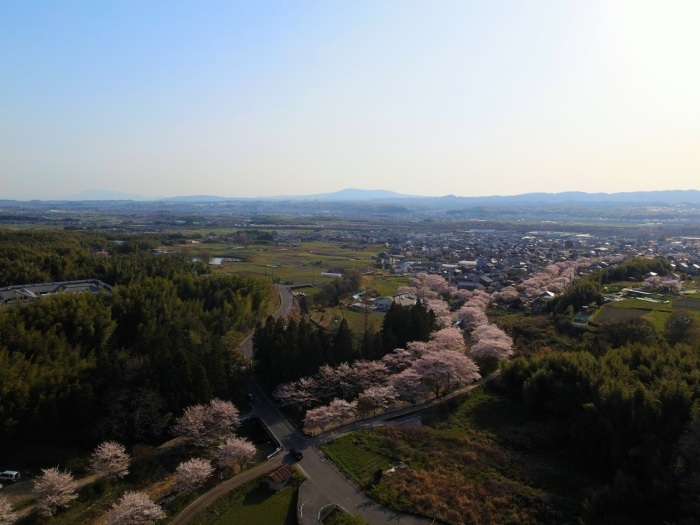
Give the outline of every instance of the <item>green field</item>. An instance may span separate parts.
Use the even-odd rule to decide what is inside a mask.
[[[593,316],[595,317],[591,320],[596,323],[612,322],[616,322],[640,318],[648,314],[652,310],[637,308],[623,308],[603,307]]]
[[[364,273],[360,291],[365,291],[369,297],[393,296],[399,286],[408,286],[410,282],[408,277],[388,275],[373,269],[375,255],[386,248],[382,245],[349,245],[336,242],[305,242],[293,246],[286,244],[248,244],[244,246],[222,243],[185,244],[170,249],[205,259],[213,257],[238,258],[240,262],[225,262],[220,266],[212,266],[212,271],[262,276],[272,280],[305,286],[293,290],[311,297],[319,292],[324,284],[334,280],[330,277],[321,277],[321,273],[329,271],[354,269]],[[363,333],[365,326],[365,316],[361,313],[350,310],[346,307],[359,300],[350,298],[337,308],[327,308],[313,313],[314,320],[330,329],[336,328],[343,317],[355,333]],[[384,316],[372,311],[366,319],[369,329],[379,330]],[[218,234],[227,233],[219,230]]]
[[[683,296],[668,302],[653,302],[640,299],[629,299],[608,303],[598,310],[591,319],[591,323],[598,324],[605,322],[616,322],[640,318],[650,321],[658,331],[663,330],[665,322],[673,311],[685,310],[695,312],[700,320],[700,298],[689,297]]]
[[[233,524],[260,525],[278,524],[283,525],[297,525],[297,498],[299,485],[303,482],[303,477],[298,472],[289,485],[278,492],[273,492],[268,488],[265,476],[255,479],[228,493],[217,500],[194,518],[190,523],[194,525],[229,525]]]
[[[357,270],[363,273],[372,270],[374,261],[372,257],[384,249],[383,245],[371,245],[351,246],[335,242],[311,242],[300,243],[296,246],[268,244],[248,244],[243,247],[231,244],[215,243],[180,245],[174,249],[200,257],[220,257],[241,259],[241,262],[226,262],[216,270],[221,271],[265,276],[269,278],[278,279],[283,282],[290,281],[296,284],[307,283],[316,284],[332,281],[327,277],[321,277],[321,273],[340,268]]]
[[[358,439],[353,435],[346,435],[321,446],[324,452],[343,472],[360,485],[364,486],[371,482],[377,469],[385,470],[392,466],[392,460],[388,457],[377,452],[375,448],[364,439]]]

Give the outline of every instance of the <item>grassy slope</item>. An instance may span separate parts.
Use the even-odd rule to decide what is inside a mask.
[[[265,525],[272,524],[293,525],[297,524],[297,500],[298,488],[303,480],[301,474],[296,474],[290,485],[277,492],[273,492],[268,489],[265,477],[256,479],[221,497],[199,514],[191,521],[192,525],[225,525],[237,523],[249,525]]]
[[[405,511],[414,512],[455,524],[478,523],[565,523],[575,520],[587,491],[594,483],[567,454],[556,450],[556,429],[545,422],[535,425],[524,420],[522,407],[498,395],[479,389],[470,397],[424,414],[425,427],[392,427],[356,432],[324,446],[326,453],[380,501]],[[409,467],[381,477],[380,482],[371,485],[376,471],[401,462],[407,463]]]

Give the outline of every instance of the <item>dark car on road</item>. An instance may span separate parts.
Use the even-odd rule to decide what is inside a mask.
[[[294,449],[290,451],[291,456],[296,460],[298,461],[302,459],[303,457],[304,456],[302,451],[295,449]]]

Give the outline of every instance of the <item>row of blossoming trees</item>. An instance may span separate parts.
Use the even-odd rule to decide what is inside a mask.
[[[197,404],[187,407],[174,424],[172,431],[199,452],[203,457],[189,459],[179,464],[159,499],[161,503],[166,503],[181,494],[197,489],[209,480],[217,467],[226,473],[234,473],[243,469],[256,455],[256,447],[246,439],[235,435],[234,431],[239,422],[239,411],[231,402],[213,398],[208,405]],[[47,468],[34,480],[33,489],[36,496],[36,509],[41,516],[51,516],[61,509],[67,507],[77,498],[78,482],[69,472],[54,468]],[[164,509],[146,493],[138,491],[126,491],[106,515],[108,525],[146,525],[165,517]],[[124,446],[114,441],[107,441],[100,444],[93,452],[90,459],[90,469],[93,473],[115,479],[125,477],[129,472],[130,458]],[[0,525],[15,523],[18,518],[6,498],[0,497]]]
[[[431,333],[427,341],[416,340],[407,342],[404,348],[397,348],[375,361],[359,360],[352,363],[344,363],[336,367],[324,366],[314,375],[279,385],[273,395],[283,405],[299,406],[307,409],[304,419],[305,428],[323,430],[353,417],[366,415],[389,408],[399,403],[415,403],[439,396],[471,383],[480,378],[479,367],[470,354],[463,331],[452,326],[451,313],[447,301],[456,296],[470,301],[469,306],[478,308],[486,324],[486,317],[483,311],[491,300],[489,296],[460,291],[451,295],[446,281],[440,276],[418,274],[411,284],[398,292],[413,293],[423,298],[426,308],[432,312],[437,330]],[[503,333],[500,337],[507,341],[509,337]],[[484,340],[488,340],[489,334],[484,334]],[[509,355],[509,349],[502,357]]]
[[[611,263],[621,261],[620,256],[603,259],[584,258],[551,264],[516,287],[506,287],[493,294],[479,290],[473,291],[459,290],[440,276],[421,273],[412,278],[411,286],[399,287],[397,293],[412,293],[421,299],[425,308],[430,311],[436,328],[427,341],[410,341],[402,348],[397,348],[375,361],[360,360],[335,367],[324,365],[313,375],[278,385],[273,395],[281,405],[305,408],[304,426],[308,429],[325,429],[354,417],[363,416],[389,408],[403,402],[417,403],[445,394],[457,388],[467,385],[480,378],[479,369],[492,369],[495,362],[511,357],[513,350],[513,338],[487,319],[486,310],[493,302],[509,303],[522,294],[533,297],[545,291],[561,292],[572,282],[577,271],[604,260]],[[450,305],[462,303],[455,315]],[[458,318],[461,329],[453,327],[454,317]]]

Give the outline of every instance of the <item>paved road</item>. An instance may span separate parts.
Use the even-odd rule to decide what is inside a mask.
[[[327,506],[336,504],[353,514],[359,514],[372,524],[427,525],[432,521],[389,510],[366,496],[357,485],[350,481],[331,463],[325,460],[317,448],[318,439],[308,437],[300,433],[265,395],[254,380],[249,386],[256,398],[253,403],[256,415],[259,415],[279,442],[288,450],[297,449],[304,453],[304,458],[296,464],[304,473],[308,479],[303,494],[304,499],[299,501],[302,525],[317,524],[319,513]],[[285,461],[291,461],[287,455]]]
[[[360,515],[372,524],[429,525],[432,521],[391,511],[367,497],[356,484],[350,481],[322,456],[317,447],[320,440],[303,435],[281,412],[277,406],[270,401],[255,381],[251,380],[246,389],[255,396],[252,414],[258,415],[285,450],[297,449],[303,451],[305,457],[296,464],[305,474],[308,479],[304,484],[299,503],[299,511],[302,525],[317,524],[320,513],[328,506],[337,505],[351,513]],[[194,502],[173,521],[172,525],[186,525],[190,519],[220,496],[253,478],[270,471],[281,463],[294,463],[290,455],[283,451],[271,460],[255,467],[238,476],[229,480],[213,489]],[[292,293],[288,286],[278,286],[281,302],[279,310],[274,314],[275,319],[283,316],[290,311],[293,303]],[[252,356],[252,336],[249,336],[239,347],[246,356]]]
[[[291,311],[293,304],[293,295],[289,286],[281,285],[277,285],[280,299],[280,305],[277,311],[273,314],[273,318],[277,319],[286,315]],[[239,346],[239,350],[248,358],[252,358],[252,342],[254,333],[251,333]]]
[[[171,523],[171,525],[184,525],[188,523],[201,511],[221,496],[245,483],[270,472],[275,468],[282,464],[283,456],[277,456],[272,459],[256,466],[218,485],[185,508],[183,512],[176,517]]]

